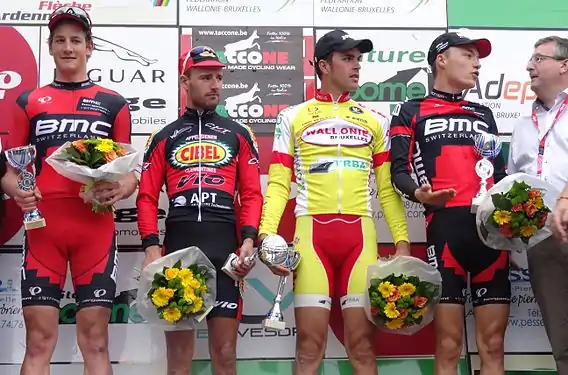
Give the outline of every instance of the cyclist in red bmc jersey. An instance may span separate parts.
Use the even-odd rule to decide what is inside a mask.
[[[26,328],[26,351],[21,371],[22,375],[48,374],[50,361],[57,341],[60,301],[69,263],[77,302],[76,324],[77,328],[77,341],[85,362],[85,374],[108,375],[112,373],[108,351],[108,324],[116,288],[116,275],[118,263],[113,213],[95,214],[85,196],[80,194],[81,185],[58,174],[44,161],[50,154],[67,141],[94,137],[111,138],[117,142],[130,143],[131,123],[127,101],[117,93],[94,84],[88,79],[86,63],[93,50],[90,18],[83,9],[72,7],[61,7],[51,15],[49,23],[49,50],[55,61],[55,79],[51,84],[23,93],[17,100],[16,117],[8,138],[8,148],[32,144],[37,148],[36,172],[38,188],[31,194],[17,188],[16,173],[10,166],[2,182],[3,189],[27,212],[37,207],[46,221],[46,227],[27,231],[25,237],[21,286],[23,311]],[[120,182],[99,184],[93,190],[95,199],[108,206],[131,195],[137,187],[137,177],[132,173]]]
[[[473,150],[475,133],[499,133],[491,110],[487,107],[464,99],[463,91],[475,87],[480,67],[479,59],[489,56],[492,44],[486,39],[471,40],[455,33],[447,33],[436,38],[429,49],[428,60],[434,75],[434,88],[426,98],[408,101],[396,109],[391,124],[391,175],[394,186],[405,198],[424,204],[426,212],[428,261],[440,271],[443,282],[441,302],[437,308],[435,317],[436,335],[435,375],[455,375],[463,344],[463,325],[468,273],[470,278],[472,300],[476,322],[476,338],[481,361],[481,373],[491,375],[503,374],[504,336],[509,313],[510,291],[508,252],[491,249],[482,243],[477,233],[475,215],[471,213],[472,200],[480,188],[481,179],[476,175],[475,166],[478,159]],[[488,181],[489,186],[505,177],[504,158],[501,153],[493,160],[494,174]],[[416,174],[420,187],[411,177],[412,170]]]
[[[154,133],[146,148],[137,201],[138,225],[146,255],[142,268],[165,254],[192,246],[198,246],[217,269],[217,293],[215,306],[207,316],[209,335],[209,344],[213,373],[217,375],[236,375],[236,343],[242,304],[239,288],[233,279],[221,270],[230,253],[238,251],[240,259],[235,273],[243,278],[253,266],[242,261],[252,254],[258,231],[263,199],[261,189],[257,146],[251,128],[220,116],[215,112],[223,80],[223,67],[214,50],[208,47],[200,46],[181,56],[179,63],[180,82],[187,95],[187,109],[180,118]],[[190,374],[194,343],[194,331],[166,331],[167,361],[167,375]],[[157,216],[160,191],[165,183],[169,204],[163,247],[160,248]],[[240,208],[237,215],[234,208]]]

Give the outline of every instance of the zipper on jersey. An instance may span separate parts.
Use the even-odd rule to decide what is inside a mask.
[[[202,190],[202,186],[201,181],[202,183],[201,169],[202,153],[203,155],[202,148],[202,144],[201,140],[202,134],[202,118],[203,112],[198,112],[198,182],[199,180],[198,187],[198,195],[199,193],[198,201],[198,222],[202,222],[201,208]]]
[[[337,168],[338,174],[338,213],[341,214],[342,207],[341,203],[342,189],[342,171],[341,164],[340,162],[340,167]],[[338,103],[339,97],[336,101],[334,97],[333,100],[333,108],[335,115],[336,118],[340,120],[340,118],[338,110]],[[337,153],[338,161],[341,156],[341,142],[339,137],[338,136]]]

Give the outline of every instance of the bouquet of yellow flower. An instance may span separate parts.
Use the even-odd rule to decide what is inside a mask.
[[[386,261],[380,260],[375,264],[369,267],[368,285],[366,299],[366,306],[367,316],[379,329],[391,333],[411,335],[417,332],[432,321],[434,314],[434,307],[439,301],[441,293],[441,276],[436,269],[420,259],[407,256],[398,256]]]
[[[522,251],[535,245],[550,235],[550,230],[546,227],[550,213],[557,195],[556,189],[546,182],[535,177],[522,174],[515,174],[507,177],[491,188],[481,203],[477,213],[478,232],[483,242],[490,247],[501,250],[511,250]]]
[[[163,267],[162,272],[155,274],[152,283],[152,288],[148,291],[147,296],[152,302],[157,309],[160,317],[170,323],[175,323],[182,319],[192,318],[198,316],[204,312],[203,296],[208,290],[207,281],[209,272],[207,268],[194,264],[187,267],[182,267],[180,260],[171,267]]]
[[[72,180],[84,184],[82,191],[88,195],[95,184],[102,181],[119,181],[124,178],[126,174],[135,170],[138,163],[138,152],[130,145],[116,142],[111,139],[94,138],[92,139],[83,139],[65,143],[46,159],[47,163],[63,176]],[[101,213],[112,211],[113,207],[104,207],[91,197],[94,212]]]
[[[216,272],[214,266],[197,246],[179,250],[155,261],[143,269],[140,275],[137,302],[138,312],[150,323],[158,325],[167,325],[171,329],[193,329],[195,322],[200,322],[214,307],[216,295]]]

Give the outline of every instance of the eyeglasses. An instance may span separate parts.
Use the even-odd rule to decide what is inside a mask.
[[[198,46],[191,49],[189,54],[191,58],[198,57],[212,57],[216,56],[216,54],[214,50],[210,47],[206,46]]]
[[[528,61],[529,64],[532,63],[538,64],[542,62],[544,60],[550,59],[551,60],[560,61],[567,60],[566,58],[562,58],[554,56],[538,54],[531,56],[529,60]]]
[[[92,26],[91,20],[87,12],[83,9],[78,7],[68,6],[63,6],[54,11],[50,16],[50,20],[54,19],[55,17],[60,16],[64,14],[77,18],[81,22],[88,26],[89,30]]]
[[[215,52],[211,47],[205,46],[197,46],[193,48],[192,48],[186,56],[183,62],[182,68],[182,72],[186,71],[187,64],[190,58],[193,60],[206,57],[216,57],[216,53]]]

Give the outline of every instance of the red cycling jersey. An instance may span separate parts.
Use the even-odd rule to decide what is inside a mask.
[[[37,207],[46,221],[46,226],[25,233],[22,285],[22,306],[46,305],[58,308],[67,273],[69,263],[79,309],[88,306],[112,307],[116,289],[116,277],[118,258],[115,234],[114,216],[110,213],[104,214],[93,213],[90,205],[83,202],[79,195],[81,184],[70,180],[59,174],[44,160],[67,141],[99,137],[110,138],[121,143],[130,143],[131,124],[128,103],[123,97],[113,91],[101,87],[90,81],[75,83],[55,83],[23,93],[17,100],[14,123],[8,138],[9,148],[31,144],[36,146],[37,158],[35,163],[38,187],[43,197]]]
[[[130,143],[131,125],[128,103],[122,96],[113,91],[97,85],[90,81],[76,83],[62,83],[56,81],[48,85],[21,94],[17,101],[14,121],[9,135],[7,148],[11,148],[31,144],[36,146],[37,154],[36,165],[37,185],[42,194],[43,199],[64,198],[78,198],[81,185],[60,175],[49,165],[44,162],[46,158],[65,142],[94,137],[111,138],[117,142]]]
[[[256,240],[262,207],[263,198],[260,185],[260,171],[258,161],[258,153],[253,134],[249,128],[222,117],[211,111],[199,114],[194,110],[188,109],[182,117],[157,132],[149,139],[145,154],[137,200],[138,224],[144,248],[159,244],[157,217],[159,193],[165,183],[170,203],[166,226],[173,222],[217,222],[236,223],[235,207],[237,195],[240,203],[239,223],[242,239],[249,238]]]

